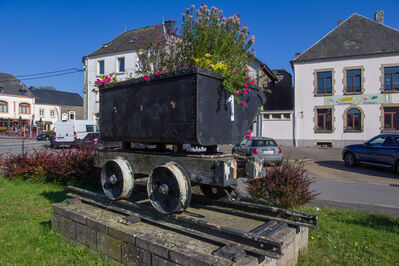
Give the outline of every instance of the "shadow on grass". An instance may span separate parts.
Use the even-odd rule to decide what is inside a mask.
[[[46,221],[40,222],[40,225],[44,228],[42,229],[49,230],[51,229],[51,220]]]
[[[55,191],[57,192],[51,191],[46,191],[41,193],[41,195],[47,199],[51,203],[58,203],[63,201],[68,198],[70,198],[68,195],[67,197],[68,189],[66,185],[65,188],[61,191]],[[100,185],[98,183],[86,181],[76,181],[69,184],[70,186],[74,186],[79,188],[86,189],[93,192],[102,193],[102,189]]]
[[[399,218],[393,217],[388,216],[383,214],[369,214],[367,215],[358,216],[354,217],[337,219],[341,222],[353,224],[371,228],[377,230],[382,230],[388,232],[399,234]]]

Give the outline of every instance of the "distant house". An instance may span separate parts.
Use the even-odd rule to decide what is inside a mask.
[[[0,130],[2,131],[6,130],[13,131],[22,131],[31,123],[32,117],[34,113],[34,108],[35,100],[33,95],[31,91],[22,82],[12,75],[4,73],[0,73]]]
[[[32,89],[31,91],[35,98],[35,125],[43,128],[43,130],[52,130],[56,121],[59,120],[75,119],[79,120],[83,119],[83,99],[78,93],[74,93],[62,91],[46,89]]]
[[[295,142],[297,146],[330,146],[341,147],[348,144],[362,142],[382,132],[399,132],[399,31],[383,24],[383,11],[378,11],[374,21],[358,14],[353,14],[343,22],[339,21],[339,25],[311,47],[291,61],[292,67],[295,74]]]

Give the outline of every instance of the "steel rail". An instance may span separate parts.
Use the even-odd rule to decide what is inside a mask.
[[[310,228],[315,228],[317,225],[318,216],[313,214],[293,211],[279,208],[245,202],[239,201],[231,201],[226,199],[218,200],[212,200],[204,196],[197,194],[193,194],[191,201],[192,205],[207,209],[245,217],[264,221],[269,220],[274,220],[284,222],[290,225],[297,226],[302,226]]]
[[[274,258],[279,258],[282,254],[282,241],[261,235],[255,232],[248,232],[211,223],[182,214],[163,215],[157,212],[154,208],[147,206],[123,200],[112,201],[102,194],[97,193],[74,187],[68,187],[69,193],[66,195],[78,198],[82,201],[96,206],[114,211],[123,214],[137,216],[144,222],[157,225],[162,227],[192,235],[214,242],[227,245],[233,242],[240,244],[240,247],[247,252],[259,256],[268,256]]]

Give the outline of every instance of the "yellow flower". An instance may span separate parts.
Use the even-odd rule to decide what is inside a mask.
[[[312,235],[311,237],[312,241],[314,238]]]
[[[331,239],[328,238],[328,241],[331,242]]]
[[[193,60],[197,63],[201,60],[198,58],[193,58]]]
[[[211,54],[207,53],[206,52],[205,57],[209,57],[207,58],[211,57]]]
[[[354,242],[354,245],[357,246],[359,244],[356,242]]]

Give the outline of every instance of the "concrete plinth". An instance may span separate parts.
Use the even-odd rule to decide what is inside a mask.
[[[82,203],[74,205],[68,205],[64,203],[53,204],[52,228],[62,234],[66,239],[75,243],[89,247],[121,263],[129,265],[233,265],[295,265],[298,259],[299,250],[307,249],[308,239],[308,229],[303,227],[293,228],[289,227],[270,237],[284,241],[282,258],[278,259],[267,258],[261,262],[256,257],[246,256],[236,263],[210,254],[219,247],[219,246],[179,233],[141,222],[128,226],[118,222],[123,216],[106,210]]]

